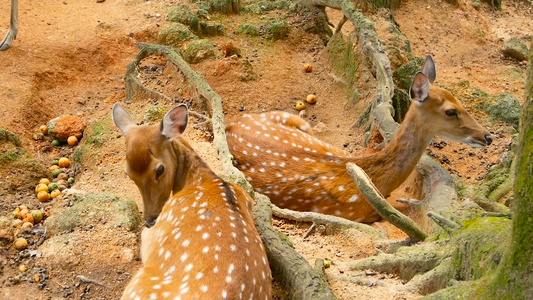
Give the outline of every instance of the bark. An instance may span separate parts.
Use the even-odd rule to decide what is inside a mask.
[[[512,208],[513,217],[511,243],[506,253],[494,279],[484,294],[493,298],[505,297],[517,299],[526,299],[533,295],[533,256],[531,255],[533,248],[533,185],[530,180],[533,176],[533,125],[533,80],[533,51],[530,50],[524,102],[522,109],[519,138],[519,143],[516,160],[514,193],[515,199]]]

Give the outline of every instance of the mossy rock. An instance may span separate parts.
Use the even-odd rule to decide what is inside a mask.
[[[236,31],[236,34],[243,35],[254,36],[258,36],[259,34],[259,32],[256,26],[249,24],[240,24]]]
[[[219,12],[225,14],[239,13],[241,10],[241,1],[239,0],[209,0],[210,11],[213,12]]]
[[[45,220],[44,225],[47,229],[53,233],[78,228],[85,228],[91,225],[104,223],[109,225],[122,227],[130,231],[137,230],[141,223],[141,219],[138,207],[134,201],[122,199],[110,194],[102,193],[97,194],[93,193],[77,194],[70,196],[74,205],[68,208],[62,213],[54,214]]]
[[[192,31],[198,31],[199,27],[199,21],[197,16],[192,12],[188,6],[183,4],[176,6],[170,8],[167,16],[167,20],[180,23],[189,26]]]
[[[462,229],[455,233],[451,241],[456,247],[452,257],[452,261],[453,269],[455,273],[453,277],[458,280],[475,280],[480,278],[495,271],[499,264],[506,247],[507,247],[511,229],[512,221],[506,218],[496,217],[478,217],[471,220],[465,221]]]
[[[186,48],[184,52],[184,56],[186,61],[190,63],[197,63],[201,61],[214,56],[214,48],[212,44],[209,40],[205,39],[195,40],[189,43]]]
[[[517,99],[516,99],[507,93],[502,93],[504,94],[499,95],[494,103],[489,102],[485,102],[480,104],[481,108],[488,112],[492,118],[505,122],[511,125],[518,130],[521,109],[520,104]]]
[[[4,179],[3,183],[0,187],[0,191],[4,190],[10,192],[17,190],[32,189],[40,178],[48,176],[48,171],[44,164],[36,160],[22,145],[18,136],[8,130],[0,129],[0,176]]]
[[[224,28],[222,24],[212,21],[208,21],[206,22],[200,22],[200,29],[202,34],[206,36],[210,36],[223,35],[224,33]]]
[[[199,39],[186,25],[180,23],[167,26],[160,30],[159,35],[159,42],[166,45],[178,48],[185,42],[190,40]]]
[[[264,13],[263,9],[256,3],[255,3],[245,6],[243,10],[246,12],[258,15],[260,15]]]
[[[272,39],[273,41],[287,38],[288,35],[290,31],[290,28],[286,21],[281,19],[276,19],[269,22],[265,25],[265,27],[267,34],[267,38]]]
[[[416,57],[399,67],[393,74],[395,81],[397,86],[406,91],[409,91],[411,84],[416,73],[422,70],[423,65],[425,60],[425,58]]]
[[[158,105],[152,105],[145,110],[144,119],[145,122],[148,123],[156,122],[161,120],[167,111],[167,110],[164,106]]]
[[[257,75],[254,71],[253,66],[250,62],[250,61],[246,59],[242,59],[241,63],[240,63],[242,67],[242,71],[239,75],[239,79],[242,81],[252,81],[257,79]]]
[[[6,143],[10,143],[17,147],[19,147],[21,146],[21,142],[18,136],[10,131],[9,130],[1,129],[0,130],[0,144]]]
[[[526,45],[520,38],[516,37],[511,37],[505,44],[504,48],[502,50],[503,54],[508,57],[511,58],[515,59],[519,61],[527,61],[528,57],[528,49]]]
[[[397,122],[401,123],[403,120],[409,108],[411,103],[411,99],[409,95],[405,90],[401,89],[395,89],[394,92],[392,100],[393,105],[395,113],[394,116],[394,120]]]

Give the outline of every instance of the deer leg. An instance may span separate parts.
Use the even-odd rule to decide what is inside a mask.
[[[12,41],[16,38],[18,31],[18,22],[17,18],[18,10],[18,0],[12,0],[11,3],[11,13],[10,28],[7,34],[1,42],[0,40],[0,51],[3,51],[8,49],[11,45]]]

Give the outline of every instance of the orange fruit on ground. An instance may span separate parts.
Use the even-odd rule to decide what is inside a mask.
[[[61,194],[61,191],[58,189],[54,190],[53,190],[50,195],[50,196],[52,199],[55,198]]]
[[[60,168],[66,168],[70,166],[70,160],[67,158],[64,157],[59,159],[58,164]]]
[[[306,73],[312,72],[313,68],[314,67],[310,64],[305,64],[303,68]]]
[[[317,100],[315,95],[311,94],[307,96],[306,101],[306,102],[311,104],[315,104]]]
[[[45,183],[41,183],[37,185],[35,189],[35,192],[38,193],[42,191],[48,191],[48,185],[44,184]]]
[[[69,137],[68,137],[67,141],[70,146],[74,146],[77,145],[78,141],[77,137],[75,136],[71,136]]]
[[[42,184],[48,185],[50,184],[50,180],[46,178],[41,178],[43,179],[40,179],[39,183]]]
[[[50,166],[49,170],[50,172],[54,172],[55,170],[59,169],[59,166],[57,165],[53,165],[51,166]]]
[[[28,244],[27,240],[23,238],[18,238],[14,241],[14,245],[15,249],[19,250],[23,250],[23,249],[27,248]]]
[[[306,108],[304,107],[306,107],[304,102],[300,101],[298,101],[295,106],[296,110],[300,111],[304,109]]]
[[[39,127],[39,132],[43,134],[43,135],[47,135],[48,131],[48,127],[45,125],[43,125]]]
[[[37,197],[40,202],[46,202],[50,200],[50,194],[46,191],[42,191],[38,193]]]

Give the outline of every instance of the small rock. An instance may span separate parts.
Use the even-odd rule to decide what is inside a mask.
[[[69,136],[75,136],[79,140],[80,140],[87,125],[80,117],[71,115],[65,115],[51,120],[47,123],[48,131],[51,136],[56,138],[62,142],[67,142]]]
[[[515,59],[519,61],[527,61],[528,55],[528,49],[526,45],[521,39],[516,37],[512,37],[506,42],[504,47],[502,50],[503,54],[507,57]]]
[[[324,123],[320,122],[319,122],[313,129],[314,132],[318,133],[322,133],[326,131],[327,131],[327,127]]]

